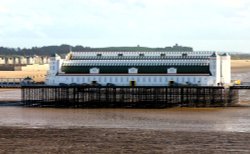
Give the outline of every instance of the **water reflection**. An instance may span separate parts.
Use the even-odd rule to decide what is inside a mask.
[[[20,101],[21,99],[21,89],[4,89],[0,88],[0,100],[3,101]]]
[[[246,71],[244,72],[242,72],[232,73],[232,80],[237,80],[246,81],[250,81],[250,72]],[[250,97],[249,93],[250,95],[250,90],[240,90],[240,101],[250,101]]]
[[[188,109],[184,108],[164,109],[157,110],[143,109],[140,110],[136,109],[58,109],[36,108],[6,107],[0,107],[0,126],[16,126],[32,128],[44,128],[53,127],[60,128],[83,127],[110,128],[125,128],[148,129],[160,130],[181,131],[186,131],[190,132],[195,131],[221,131],[244,132],[250,132],[250,108],[234,108]]]

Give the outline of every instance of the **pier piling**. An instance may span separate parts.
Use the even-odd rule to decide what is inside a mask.
[[[144,87],[116,86],[112,87],[104,86],[23,86],[21,88],[22,96],[22,100],[25,106],[55,107],[91,108],[161,108],[179,106],[205,107],[214,106],[228,106],[237,103],[239,94],[237,89],[227,89],[223,87],[214,87],[210,86],[202,87],[181,86],[171,87]]]

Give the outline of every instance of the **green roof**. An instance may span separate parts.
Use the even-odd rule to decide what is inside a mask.
[[[209,66],[141,66],[137,67],[134,67],[138,69],[138,73],[141,74],[154,73],[163,74],[167,74],[167,69],[172,68],[176,68],[177,70],[177,74],[210,74]],[[99,68],[100,70],[100,74],[126,74],[128,73],[128,69],[133,68],[130,66],[100,66],[96,68]],[[91,66],[62,66],[62,71],[66,73],[67,74],[75,73],[79,73],[88,74],[90,69],[95,67]]]

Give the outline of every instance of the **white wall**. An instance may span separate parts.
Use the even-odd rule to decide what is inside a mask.
[[[156,62],[161,62],[178,63],[181,65],[185,64],[186,66],[190,63],[209,63],[210,70],[213,76],[209,76],[203,75],[205,76],[193,75],[189,76],[181,75],[141,75],[137,74],[115,75],[104,75],[100,74],[96,75],[94,74],[80,75],[67,75],[63,74],[60,70],[63,60],[58,56],[50,58],[50,69],[48,72],[46,83],[50,85],[57,85],[60,83],[67,83],[65,84],[75,83],[79,84],[86,83],[90,84],[92,81],[96,81],[104,86],[108,83],[112,83],[117,85],[126,86],[130,85],[130,81],[136,81],[136,86],[164,86],[168,85],[169,81],[175,81],[173,82],[184,84],[188,82],[193,84],[197,84],[205,86],[217,85],[217,83],[231,83],[231,77],[230,56],[226,56],[221,58],[217,53],[217,57],[210,57],[212,52],[188,52],[188,55],[199,56],[209,56],[211,59],[203,60],[180,60],[182,61],[176,60],[165,60],[153,61]],[[117,54],[121,53],[125,56],[135,56],[134,52],[72,52],[71,54],[74,56],[96,56],[97,53],[108,56],[117,56]],[[135,52],[137,53],[144,53],[146,57],[146,55],[153,56],[158,55],[165,52]],[[184,52],[166,52],[166,55],[176,55],[180,56]],[[73,62],[86,63],[92,63],[95,61],[87,60],[79,60]],[[121,63],[121,61],[112,61],[114,62]],[[151,62],[149,59],[144,62]],[[57,76],[58,72],[60,75]],[[128,62],[132,62],[131,60]]]
[[[116,85],[124,86],[128,86],[130,85],[130,81],[136,81],[136,85],[139,86],[167,86],[169,83],[169,81],[173,81],[176,83],[185,84],[188,82],[194,84],[202,85],[204,86],[213,84],[212,79],[213,81],[213,77],[209,76],[147,76],[136,75],[116,76],[104,76],[100,75],[96,76],[92,75],[82,76],[74,76],[63,75],[59,76],[49,77],[46,83],[50,85],[57,85],[61,83],[69,84],[71,83],[75,83],[79,84],[86,83],[90,84],[93,82],[91,81],[96,81],[101,84],[106,85],[108,83],[112,83]]]
[[[62,62],[63,61],[59,55],[54,56],[56,57],[51,57],[50,60],[49,67],[50,65],[49,70],[49,72],[48,73],[53,76],[56,75],[56,74],[61,72],[61,68]]]
[[[0,64],[5,64],[5,57],[0,57]]]
[[[222,83],[229,84],[231,83],[231,57],[228,55],[224,55],[226,56],[221,56],[221,77]]]
[[[216,53],[216,56],[214,57],[210,57],[210,63],[209,65],[211,74],[212,74],[213,78],[214,82],[213,80],[213,85],[215,85],[215,86],[219,83],[221,83],[221,60],[220,56]]]

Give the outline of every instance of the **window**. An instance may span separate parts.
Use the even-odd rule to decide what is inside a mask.
[[[124,55],[122,54],[118,54],[119,57],[122,57]]]
[[[135,74],[139,73],[138,72],[138,69],[133,67],[134,68],[129,68],[128,73]]]
[[[103,55],[101,54],[97,54],[97,57],[101,57]]]
[[[138,55],[141,57],[143,57],[145,55],[141,53],[141,54]]]
[[[187,53],[183,53],[182,56],[183,57],[187,57]]]
[[[100,71],[99,68],[98,68],[94,67],[96,68],[92,68],[88,71],[92,74],[99,74]]]
[[[162,54],[159,56],[163,57],[166,57],[166,54]]]

